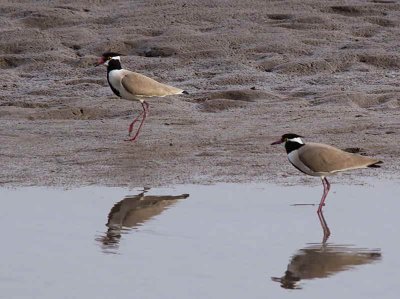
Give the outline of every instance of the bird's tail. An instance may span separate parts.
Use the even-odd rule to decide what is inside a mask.
[[[376,161],[378,162],[374,162],[373,164],[368,165],[368,167],[375,168],[380,168],[381,166],[377,164],[381,164],[384,162],[382,161]]]

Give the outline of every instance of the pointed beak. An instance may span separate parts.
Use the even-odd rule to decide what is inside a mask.
[[[93,65],[96,67],[100,65],[104,64],[104,62],[105,62],[103,57],[100,57],[96,63]]]
[[[280,139],[272,143],[270,144],[273,145],[281,144],[283,141]]]

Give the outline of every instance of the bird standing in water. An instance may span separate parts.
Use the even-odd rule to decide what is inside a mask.
[[[285,148],[290,162],[297,169],[306,174],[313,176],[319,176],[325,189],[319,205],[318,212],[321,212],[326,198],[330,188],[330,184],[326,177],[343,171],[371,167],[381,167],[376,164],[383,163],[380,160],[363,156],[357,154],[349,153],[329,145],[318,143],[305,143],[300,135],[289,133],[290,134],[285,134],[278,140],[272,143],[272,145],[284,143]]]

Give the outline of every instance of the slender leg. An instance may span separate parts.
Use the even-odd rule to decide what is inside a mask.
[[[129,137],[130,136],[132,131],[133,131],[133,127],[134,125],[143,114],[144,112],[143,110],[131,123],[129,126],[128,133]]]
[[[323,192],[323,196],[322,196],[323,198],[326,194],[326,191],[327,187],[325,181],[325,179],[323,178],[321,178],[324,189]]]
[[[326,177],[324,178],[326,183],[327,189],[328,193],[330,189],[330,184],[327,179]]]
[[[331,233],[329,228],[325,220],[322,210],[318,212],[317,213],[317,214],[319,218],[323,231],[323,235],[324,234],[322,243],[325,244],[329,237]]]
[[[322,208],[324,205],[325,200],[330,189],[330,184],[325,177],[322,178],[322,182],[324,187],[323,195],[320,202],[319,207],[317,213],[318,211],[318,213],[322,211]]]
[[[142,111],[141,115],[143,114],[142,120],[140,124],[138,129],[133,137],[129,139],[125,140],[126,141],[134,141],[136,140],[143,125],[145,121],[146,117],[148,113],[149,105],[147,102],[143,101],[142,103],[143,113]]]

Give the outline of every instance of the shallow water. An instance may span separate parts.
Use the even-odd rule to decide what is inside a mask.
[[[321,243],[324,235],[315,207],[307,204],[318,204],[323,186],[281,186],[265,184],[220,184],[207,186],[191,185],[143,190],[118,188],[90,187],[69,190],[38,188],[0,189],[1,208],[0,212],[1,252],[0,287],[2,298],[113,298],[127,295],[132,298],[281,298],[285,297],[308,298],[337,298],[341,296],[348,298],[397,298],[400,275],[398,228],[400,224],[398,214],[400,188],[397,181],[368,181],[367,185],[339,185],[333,181],[323,216],[332,234],[325,245]],[[181,195],[181,199],[166,197]]]

